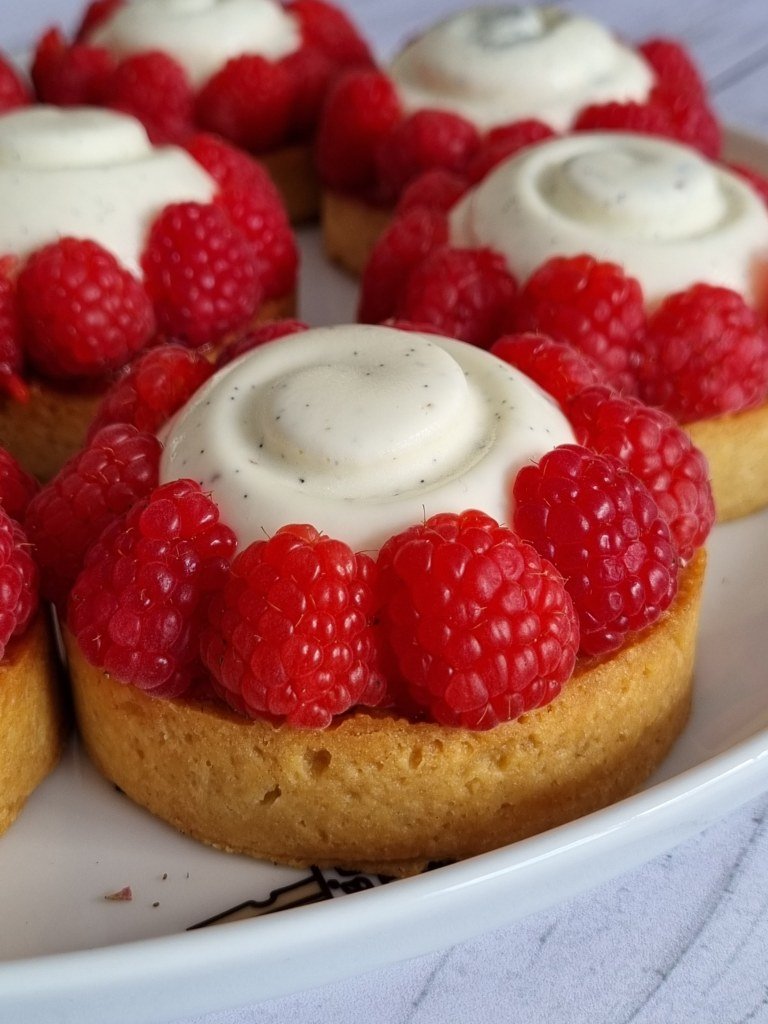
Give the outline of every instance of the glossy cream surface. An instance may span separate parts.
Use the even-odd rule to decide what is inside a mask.
[[[478,7],[447,18],[414,40],[395,58],[390,71],[407,112],[427,108],[447,109],[459,113],[482,129],[524,118],[538,118],[558,131],[569,127],[582,107],[611,100],[624,101],[646,99],[654,83],[654,75],[644,58],[618,41],[606,28],[590,19],[552,7]]]
[[[298,21],[275,0],[131,0],[89,34],[89,42],[105,47],[119,58],[147,50],[161,50],[173,57],[184,67],[193,85],[200,85],[231,58],[247,53],[278,59],[298,49],[302,42]]]
[[[701,282],[733,288],[754,304],[761,305],[768,253],[768,210],[756,192],[740,178],[685,146],[662,139],[619,133],[579,133],[532,146],[497,167],[451,210],[451,241],[458,246],[488,245],[504,255],[511,270],[523,281],[550,256],[586,253],[620,264],[639,281],[650,306],[667,295]]]
[[[376,550],[387,537],[436,513],[480,508],[502,522],[509,522],[509,485],[520,468],[559,444],[573,442],[572,430],[557,406],[527,378],[490,354],[461,342],[382,327],[353,325],[315,329],[264,345],[219,371],[163,430],[162,482],[191,476],[213,494],[224,521],[236,531],[240,547],[273,534],[281,525],[306,522],[360,550]]]
[[[59,108],[40,105],[28,107],[0,116],[0,251],[24,258],[33,251],[63,236],[92,239],[113,253],[123,265],[138,274],[140,258],[151,222],[167,204],[183,201],[210,202],[218,186],[190,155],[178,147],[153,147],[140,123],[131,117],[98,108]]]

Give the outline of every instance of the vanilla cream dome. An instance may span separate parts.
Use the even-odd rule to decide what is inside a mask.
[[[22,108],[0,116],[0,193],[3,209],[0,218],[0,253],[11,253],[23,259],[37,249],[64,236],[92,239],[114,254],[120,262],[134,273],[140,273],[140,258],[152,220],[170,203],[185,201],[211,202],[217,187],[210,175],[181,147],[153,147],[141,123],[126,115],[98,108],[62,108],[41,105]]]
[[[578,133],[531,146],[498,166],[454,207],[450,215],[450,238],[455,246],[489,246],[504,255],[511,271],[523,280],[551,256],[587,254],[619,264],[640,282],[648,305],[699,282],[735,289],[754,305],[763,306],[768,252],[768,209],[749,183],[685,146],[654,137],[619,133]]]
[[[422,109],[446,109],[456,112],[483,129],[521,119],[537,118],[559,131],[570,126],[581,109],[590,104],[611,101],[645,101],[655,82],[653,71],[641,56],[617,40],[607,29],[592,20],[550,7],[512,7],[477,7],[442,21],[409,44],[395,59],[389,71],[407,113]]]
[[[489,353],[459,341],[375,326],[354,325],[310,330],[261,346],[219,371],[168,424],[162,434],[161,482],[191,477],[212,493],[223,519],[237,534],[240,549],[290,523],[308,523],[359,550],[377,550],[389,536],[436,513],[478,508],[502,522],[510,522],[510,483],[520,468],[560,444],[574,442],[572,430],[557,406],[530,380]]]
[[[89,43],[104,47],[119,58],[150,50],[161,50],[177,60],[185,69],[192,84],[198,86],[233,58],[246,53],[276,60],[296,51],[301,45],[301,31],[296,18],[288,13],[277,0],[133,0],[120,8],[91,32],[88,39]]]

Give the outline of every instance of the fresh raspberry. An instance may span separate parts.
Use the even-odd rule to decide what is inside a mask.
[[[75,37],[77,43],[86,41],[91,32],[111,18],[124,4],[125,0],[93,0],[86,9],[81,21]]]
[[[18,307],[16,286],[11,276],[15,262],[10,258],[0,258],[0,393],[18,401],[26,401],[28,397],[28,389],[21,376],[23,365],[22,333]]]
[[[473,510],[458,514],[440,514],[389,539],[382,548],[378,560],[384,634],[393,651],[411,700],[440,724],[485,730],[553,700],[573,671],[578,644],[578,621],[561,577],[527,543],[483,513]]]
[[[707,103],[688,96],[675,93],[668,94],[663,88],[656,88],[651,95],[651,103],[664,103],[670,115],[674,138],[701,151],[709,160],[719,160],[722,148],[722,132],[719,121]]]
[[[527,281],[519,298],[516,319],[517,330],[537,331],[575,347],[584,352],[605,369],[610,383],[629,394],[636,390],[635,371],[638,347],[643,337],[646,324],[643,297],[639,283],[615,264],[599,261],[588,254],[570,257],[554,257],[542,264]]]
[[[746,181],[760,196],[768,206],[768,177],[762,174],[755,169],[742,164],[734,163],[726,165],[728,169]]]
[[[503,332],[516,297],[517,285],[502,256],[489,249],[463,249],[443,248],[430,254],[411,274],[398,315],[408,320],[432,324],[435,331],[484,348],[489,347]]]
[[[12,64],[0,56],[0,114],[8,111],[29,104],[31,100],[26,86]]]
[[[278,196],[277,191],[262,164],[252,157],[212,134],[199,132],[187,139],[183,145],[190,154],[214,179],[222,191],[231,189],[236,191],[245,188],[253,188],[260,192],[271,190],[270,195]]]
[[[191,397],[213,372],[212,364],[199,353],[176,344],[165,344],[149,350],[133,361],[122,376],[111,386],[102,399],[88,430],[89,442],[103,427],[116,423],[133,424],[138,430],[154,433]]]
[[[279,298],[287,295],[295,289],[298,264],[298,249],[286,212],[271,182],[268,188],[256,189],[252,186],[222,190],[215,201],[226,213],[231,221],[242,233],[251,245],[252,257],[264,299]]]
[[[378,239],[362,275],[360,303],[358,313],[360,321],[368,323],[378,323],[399,314],[410,275],[429,253],[446,244],[448,239],[448,222],[443,212],[416,206],[397,216]]]
[[[323,182],[332,188],[350,191],[364,191],[371,188],[376,180],[376,153],[385,138],[391,133],[402,118],[402,112],[395,87],[385,74],[371,70],[349,71],[340,77],[329,91],[318,130],[316,158],[319,174]]]
[[[754,407],[764,401],[768,390],[768,330],[739,294],[728,289],[698,283],[685,291],[669,296],[650,317],[638,371],[641,396],[648,404],[661,406],[683,423]]]
[[[680,558],[685,562],[703,545],[714,523],[715,511],[706,458],[669,414],[649,407],[637,399],[619,396],[602,386],[591,386],[571,398],[566,410],[578,442],[595,451],[615,457],[646,485],[668,525]]]
[[[303,40],[306,46],[317,48],[339,65],[372,64],[373,60],[369,48],[345,13],[337,7],[322,0],[294,0],[288,6],[288,11],[299,19]]]
[[[374,564],[368,555],[354,553],[346,544],[326,537],[309,525],[283,526],[270,540],[254,542],[236,558],[223,589],[211,604],[208,627],[201,638],[202,659],[220,685],[221,694],[237,709],[252,717],[267,716],[301,727],[325,728],[333,717],[360,703],[365,694],[382,688],[374,684],[377,645],[372,621],[374,614]]]
[[[308,140],[314,136],[328,88],[337,71],[332,59],[318,49],[308,46],[303,46],[282,58],[280,62],[288,76],[291,83],[292,102],[290,120],[290,140]]]
[[[152,142],[157,145],[182,142],[193,130],[193,93],[184,68],[167,54],[157,51],[149,51],[124,58],[106,83],[104,101],[107,106],[133,116],[142,122]]]
[[[153,222],[142,258],[146,286],[154,304],[160,331],[169,337],[181,340],[193,347],[221,340],[224,336],[248,322],[255,313],[261,300],[262,292],[251,245],[242,232],[233,225],[224,212],[216,205],[188,202],[168,205]]]
[[[573,445],[563,445],[544,455],[538,464],[521,468],[513,485],[514,529],[561,573],[579,616],[582,653],[601,656],[622,646],[628,634],[655,623],[676,595],[678,576],[678,558],[668,527],[647,487],[616,459]]]
[[[101,104],[107,84],[115,66],[115,60],[107,50],[82,43],[68,44],[59,30],[53,27],[42,36],[36,48],[31,71],[31,75],[39,100],[61,106]]]
[[[218,369],[228,364],[240,356],[268,342],[310,329],[307,324],[299,320],[286,318],[265,323],[250,330],[240,337],[230,342],[219,351],[215,364]]]
[[[570,398],[587,386],[607,383],[607,375],[603,368],[583,352],[570,345],[555,341],[543,334],[526,333],[503,336],[491,346],[491,353],[520,370],[554,398],[563,407]]]
[[[197,640],[210,597],[223,582],[236,546],[235,534],[219,521],[217,505],[191,480],[179,480],[160,487],[125,516],[108,527],[92,549],[72,591],[68,612],[68,623],[86,658],[121,682],[134,685],[157,696],[176,697],[188,690],[201,675]]]
[[[526,119],[492,129],[483,139],[479,149],[467,167],[466,172],[471,183],[476,183],[483,179],[494,167],[528,146],[555,136],[555,132],[547,124],[535,119]]]
[[[39,485],[35,479],[21,467],[14,457],[4,449],[0,447],[0,503],[8,515],[14,520],[22,522],[30,501],[39,489]]]
[[[669,94],[686,95],[701,101],[706,101],[706,87],[692,58],[685,48],[678,41],[662,38],[652,38],[638,47],[638,51],[652,67],[656,75],[658,84]]]
[[[65,237],[38,250],[29,259],[18,277],[18,299],[28,358],[43,376],[67,379],[99,377],[123,365],[150,340],[155,328],[154,313],[148,296],[142,284],[109,252],[91,240]]]
[[[377,154],[377,169],[384,195],[396,198],[410,182],[426,171],[437,168],[461,174],[480,145],[480,136],[474,125],[458,115],[445,111],[422,109],[403,119],[382,141]]]
[[[12,637],[21,635],[38,607],[38,572],[29,550],[29,544],[22,528],[0,507],[0,659],[4,658],[7,645]]]
[[[69,459],[56,476],[30,502],[24,523],[31,542],[36,546],[44,595],[58,605],[64,604],[88,550],[102,531],[157,486],[161,444],[153,434],[140,432],[130,424],[115,424],[104,428],[95,435],[86,448]]]
[[[410,183],[401,194],[396,207],[398,213],[414,207],[425,207],[446,213],[468,189],[468,181],[463,176],[441,169],[435,169],[424,173]]]
[[[283,64],[253,54],[246,54],[230,60],[204,84],[197,97],[196,106],[196,120],[205,129],[219,134],[238,145],[255,152],[262,152],[274,148],[285,140],[289,128],[293,97],[291,77]]]

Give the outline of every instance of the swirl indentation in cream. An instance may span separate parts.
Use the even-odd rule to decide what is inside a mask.
[[[133,0],[123,6],[90,33],[88,42],[104,47],[120,58],[148,50],[162,50],[177,60],[185,69],[193,85],[198,86],[233,58],[246,53],[276,60],[297,50],[302,43],[298,21],[274,0]]]
[[[573,256],[584,253],[622,265],[627,272],[639,280],[649,306],[697,282],[729,287],[744,294],[747,301],[758,302],[757,272],[768,256],[768,210],[754,190],[737,176],[685,146],[662,139],[619,133],[579,133],[533,146],[498,166],[451,210],[451,241],[458,246],[490,246],[504,255],[511,270],[522,280],[553,255]]]
[[[92,239],[114,254],[133,273],[140,272],[140,258],[150,224],[167,204],[183,201],[210,202],[218,187],[204,169],[184,150],[174,147],[153,147],[139,122],[125,115],[96,108],[57,108],[40,105],[13,111],[0,118],[0,193],[3,198],[3,214],[0,220],[0,251],[24,258],[36,249],[65,236]]]
[[[559,444],[573,441],[572,431],[558,408],[527,378],[486,352],[460,342],[387,328],[355,326],[316,329],[262,346],[217,373],[163,431],[162,481],[191,476],[212,492],[224,521],[236,531],[241,547],[291,522],[307,522],[357,548],[376,549],[388,536],[436,512],[478,507],[504,522],[509,520],[509,482],[520,467]]]
[[[558,131],[567,128],[585,105],[610,101],[646,100],[655,78],[645,59],[613,37],[608,30],[594,21],[549,7],[512,7],[473,8],[442,21],[409,44],[395,59],[390,71],[405,109],[409,112],[424,108],[451,109],[483,129],[525,118],[538,118]]]

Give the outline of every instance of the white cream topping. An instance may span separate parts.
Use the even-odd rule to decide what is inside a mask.
[[[218,372],[164,429],[160,481],[190,477],[211,491],[225,521],[237,533],[240,549],[290,523],[308,523],[360,550],[376,550],[389,536],[436,513],[478,508],[502,522],[509,522],[509,485],[520,468],[559,444],[574,442],[573,432],[558,407],[525,376],[488,353],[461,342],[382,327],[355,325],[312,330],[261,346]]]
[[[413,41],[395,58],[390,71],[405,109],[409,112],[426,108],[448,109],[459,113],[482,129],[524,118],[538,118],[557,130],[569,128],[581,108],[596,102],[646,100],[655,81],[651,68],[638,53],[619,42],[606,28],[586,18],[550,7],[512,7],[479,7],[449,17]]]
[[[230,59],[246,53],[276,60],[297,50],[301,44],[301,32],[296,18],[284,10],[276,0],[133,0],[120,8],[89,35],[89,42],[106,48],[120,58],[143,51],[160,49],[176,59],[185,69],[193,85],[199,86]]]
[[[764,300],[759,280],[764,277],[768,255],[768,211],[757,193],[737,176],[683,145],[646,136],[615,133],[579,133],[529,147],[499,166],[451,210],[451,241],[458,246],[488,245],[504,255],[511,270],[522,280],[551,256],[587,253],[621,265],[641,283],[647,303],[652,306],[669,294],[701,282],[733,288],[756,306]]]
[[[184,149],[152,146],[142,125],[132,117],[97,108],[59,108],[40,105],[14,111],[0,117],[0,251],[24,258],[33,251],[63,236],[92,239],[110,251],[132,272],[140,273],[140,257],[152,219],[169,203],[184,201],[210,202],[216,191],[216,183]]]

